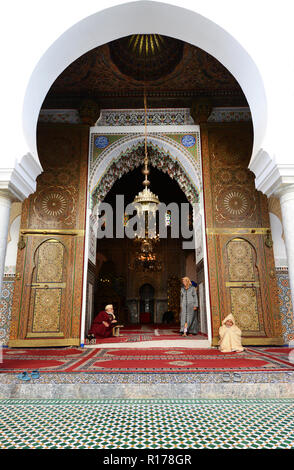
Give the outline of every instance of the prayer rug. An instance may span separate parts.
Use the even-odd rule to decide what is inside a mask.
[[[101,338],[97,338],[91,341],[85,340],[85,344],[97,345],[101,344],[116,343],[136,343],[144,341],[151,341],[178,340],[182,338],[179,332],[179,326],[173,325],[149,325],[143,324],[145,325],[127,325],[120,329],[120,337]],[[185,341],[193,340],[198,339],[203,339],[208,338],[206,334],[199,332],[197,336],[190,335],[185,338]]]
[[[222,372],[226,371],[235,372],[265,372],[294,371],[294,348],[284,348],[249,347],[240,353],[222,353],[216,349],[153,348],[145,349],[111,349],[111,344],[109,349],[61,348],[33,349],[3,349],[3,361],[0,365],[0,372],[14,373],[26,370],[38,369],[42,372],[53,373],[101,373],[105,374],[118,373],[176,373],[195,374],[205,372]]]

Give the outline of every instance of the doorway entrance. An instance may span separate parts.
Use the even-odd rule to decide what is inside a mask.
[[[155,291],[154,287],[150,284],[146,283],[146,284],[142,285],[139,290],[140,301],[140,324],[147,324],[154,323],[154,295]]]

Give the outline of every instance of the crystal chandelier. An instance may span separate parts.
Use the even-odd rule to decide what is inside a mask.
[[[138,212],[139,216],[143,217],[145,224],[145,233],[144,237],[137,236],[135,239],[135,243],[138,247],[135,256],[134,262],[128,266],[129,268],[137,271],[154,272],[162,270],[162,264],[155,252],[155,245],[159,243],[159,237],[157,233],[149,234],[148,217],[149,214],[155,218],[157,209],[160,202],[158,196],[151,192],[149,188],[150,182],[147,177],[150,173],[148,166],[147,137],[147,104],[146,95],[144,92],[145,123],[145,148],[144,167],[142,172],[145,176],[143,183],[144,189],[137,194],[133,202]]]

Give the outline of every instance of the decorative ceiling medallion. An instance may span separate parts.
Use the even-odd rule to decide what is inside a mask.
[[[142,55],[143,54],[148,55],[153,54],[153,55],[159,52],[165,46],[165,42],[166,38],[161,35],[155,34],[138,34],[136,35],[132,35],[129,40],[129,48],[136,54]]]
[[[176,39],[156,34],[140,34],[130,36],[113,41],[109,43],[109,47],[111,59],[120,72],[138,81],[153,81],[168,75],[172,72],[182,59],[183,55],[184,43]]]
[[[191,135],[184,135],[181,140],[182,144],[186,147],[193,147],[195,145],[196,141],[195,137]]]

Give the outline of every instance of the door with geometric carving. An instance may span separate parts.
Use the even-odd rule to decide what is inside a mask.
[[[227,268],[227,276],[226,287],[229,292],[229,301],[231,306],[231,310],[239,327],[241,328],[243,336],[265,336],[265,333],[261,327],[264,324],[259,274],[256,264],[256,252],[253,246],[246,240],[242,238],[233,238],[226,246]]]
[[[49,239],[45,241],[36,249],[34,258],[35,262],[35,266],[33,270],[30,297],[28,326],[26,336],[27,338],[42,337],[64,337],[64,320],[61,315],[64,310],[63,305],[65,302],[66,282],[65,247],[61,242],[55,239]]]
[[[275,274],[274,254],[272,247],[267,198],[255,188],[254,174],[248,169],[252,148],[253,137],[251,123],[241,122],[230,123],[208,123],[201,125],[201,146],[202,154],[207,250],[213,345],[217,345],[219,341],[219,329],[225,316],[230,312],[234,314],[237,324],[242,331],[242,340],[244,345],[274,345],[283,344],[282,332]]]
[[[17,259],[15,287],[14,291],[9,345],[13,347],[26,347],[80,345],[80,337],[83,283],[85,221],[87,186],[88,137],[89,131],[87,126],[71,125],[64,126],[56,125],[44,125],[38,127],[38,152],[44,172],[37,178],[37,191],[23,202],[19,246]]]
[[[17,268],[21,274],[16,281],[13,303],[13,319],[9,345],[14,346],[76,345],[80,343],[77,335],[79,328],[80,304],[76,302],[76,292],[79,296],[81,277],[73,268],[76,262],[76,252],[80,250],[80,246],[83,241],[83,237],[73,231],[71,235],[67,234],[56,234],[52,237],[45,236],[37,232],[26,235],[26,241],[24,249],[19,252]]]

